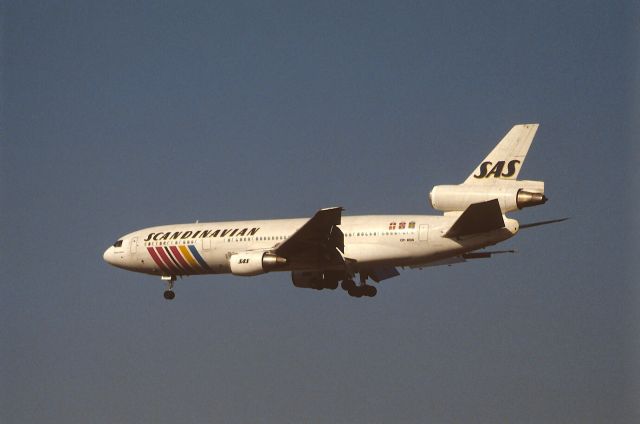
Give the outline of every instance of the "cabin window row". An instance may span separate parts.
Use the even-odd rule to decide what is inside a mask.
[[[345,236],[348,237],[356,237],[377,236],[379,235],[384,236],[389,236],[401,234],[408,234],[407,230],[402,232],[398,231],[385,231],[380,233],[376,232],[362,232],[346,233]]]
[[[261,236],[263,237],[245,238],[233,238],[227,239],[227,242],[232,242],[253,241],[275,241],[284,240],[288,239],[288,236]]]

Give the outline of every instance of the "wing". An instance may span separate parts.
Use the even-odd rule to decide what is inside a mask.
[[[341,222],[341,213],[344,209],[340,207],[334,207],[320,210],[282,244],[275,249],[274,254],[287,258],[289,264],[303,263],[315,266],[321,265],[342,264],[344,260],[341,254],[344,250],[344,235],[338,227]]]
[[[550,224],[554,223],[563,222],[569,219],[569,217],[558,219],[557,219],[526,224],[522,224],[520,225],[520,229],[530,228],[533,227]]]

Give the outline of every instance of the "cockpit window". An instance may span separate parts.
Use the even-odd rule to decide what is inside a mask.
[[[113,245],[113,247],[121,247],[123,242],[122,240],[120,240],[116,241]]]

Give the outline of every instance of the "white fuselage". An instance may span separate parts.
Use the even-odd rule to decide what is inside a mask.
[[[368,279],[378,282],[400,275],[396,267],[422,267],[457,263],[508,251],[487,252],[478,250],[508,239],[517,233],[520,227],[517,221],[506,217],[505,213],[546,203],[543,181],[518,180],[519,173],[539,124],[521,124],[513,126],[462,184],[434,186],[429,195],[430,205],[445,215],[378,215],[342,216],[342,207],[321,208],[309,218],[196,223],[150,227],[125,235],[105,251],[103,259],[112,265],[132,271],[158,275],[169,285],[163,296],[169,300],[174,298],[172,287],[177,277],[186,275],[230,273],[241,276],[254,276],[274,271],[290,271],[294,287],[320,290],[341,288],[353,297],[374,297],[378,290],[367,283]],[[559,221],[526,224],[525,228]],[[353,280],[359,274],[359,285]]]
[[[130,233],[120,238],[116,244],[105,251],[104,258],[108,263],[128,270],[157,275],[186,275],[231,273],[229,258],[237,252],[275,249],[307,222],[308,218],[217,222],[182,224],[152,227]],[[420,266],[450,258],[506,240],[517,233],[519,226],[516,220],[504,217],[505,227],[494,231],[460,238],[448,238],[442,236],[456,220],[456,216],[406,215],[364,215],[360,216],[344,216],[339,227],[344,235],[344,257],[353,260],[354,269],[373,266]],[[316,270],[316,264],[312,261],[304,263],[289,264],[278,271]]]

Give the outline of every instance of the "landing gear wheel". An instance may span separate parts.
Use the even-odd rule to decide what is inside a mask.
[[[356,288],[355,282],[353,280],[347,279],[349,280],[344,280],[341,285],[342,289],[349,292],[355,288]]]
[[[364,291],[360,288],[362,287],[354,287],[348,290],[348,294],[353,297],[359,298],[363,296],[364,295]]]
[[[164,293],[164,298],[168,300],[170,300],[174,299],[175,295],[176,294],[172,291],[174,283],[175,282],[177,277],[174,275],[162,275],[161,278],[162,280],[167,282],[167,289]]]
[[[363,287],[364,291],[364,294],[368,297],[375,297],[377,293],[377,288],[373,286],[369,285]]]

